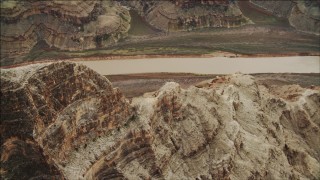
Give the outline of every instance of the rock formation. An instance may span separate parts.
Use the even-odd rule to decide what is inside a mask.
[[[1,58],[13,57],[29,53],[32,48],[39,42],[45,42],[49,48],[57,48],[63,50],[76,51],[104,47],[115,42],[120,38],[125,36],[130,26],[130,16],[128,11],[117,3],[113,1],[58,1],[1,1]]]
[[[123,4],[129,6],[138,11],[141,15],[145,17],[146,21],[156,28],[165,31],[183,31],[197,29],[207,27],[235,27],[243,25],[249,22],[243,15],[236,3],[232,1],[226,0],[215,0],[193,1],[194,0],[186,1],[176,0],[158,1],[154,0],[148,1],[141,1],[137,0],[135,1],[124,1]]]
[[[288,18],[291,25],[292,26],[301,31],[314,33],[320,35],[320,1],[318,0],[307,0],[303,1],[295,0],[273,1],[261,0],[251,0],[251,2],[257,5],[275,15],[279,17]]]
[[[64,62],[38,65],[30,65],[23,67],[1,70],[1,177],[7,179],[15,179],[19,177],[81,179],[249,179],[317,179],[320,175],[320,120],[320,91],[315,89],[306,89],[296,86],[290,86],[286,92],[269,88],[257,84],[252,76],[239,74],[218,77],[196,87],[182,89],[177,83],[168,83],[159,90],[133,99],[131,103],[123,97],[119,91],[113,88],[107,79],[82,65]],[[32,167],[36,173],[30,173]]]
[[[0,16],[1,34],[1,44],[0,61],[1,65],[10,65],[23,63],[41,59],[52,59],[73,57],[82,55],[87,56],[106,54],[94,50],[109,49],[113,54],[113,48],[116,49],[125,45],[134,47],[134,43],[146,40],[150,36],[143,34],[137,38],[134,34],[128,38],[130,28],[135,24],[138,28],[144,29],[139,24],[131,20],[131,15],[129,9],[139,14],[148,27],[158,32],[148,34],[153,37],[158,37],[154,44],[161,46],[161,40],[166,38],[166,36],[172,32],[189,31],[193,31],[205,28],[218,28],[225,27],[229,28],[252,24],[252,21],[242,13],[237,0],[123,0],[76,0],[68,1],[54,0],[50,1],[42,0],[24,0],[20,1],[0,0],[1,10]],[[320,35],[320,19],[319,0],[315,1],[305,0],[301,1],[295,0],[278,1],[252,0],[250,2],[276,16],[284,18],[289,20],[291,26],[301,31]],[[125,52],[120,51],[119,55],[126,55]],[[91,50],[91,52],[87,54],[87,50]],[[305,43],[300,46],[304,47]],[[176,35],[179,33],[171,33]],[[288,26],[288,31],[291,31]]]
[[[283,17],[286,18],[290,16],[291,10],[293,8],[294,4],[294,2],[290,0],[279,1],[273,0],[251,0],[252,3],[258,6],[267,10],[271,13],[279,17]]]
[[[68,63],[55,63],[57,64],[34,65],[18,68],[11,70],[1,70],[1,142],[3,143],[1,147],[1,172],[3,177],[7,178],[16,177],[20,174],[27,178],[35,178],[42,174],[30,174],[29,171],[39,171],[43,174],[54,175],[57,169],[61,176],[68,177],[66,173],[61,171],[61,168],[74,161],[71,155],[80,149],[85,149],[88,143],[93,142],[100,137],[104,137],[111,134],[112,130],[123,126],[130,117],[132,113],[132,109],[126,100],[118,90],[113,89],[109,81],[102,76],[84,66]],[[28,159],[36,158],[34,163],[28,163]],[[43,168],[43,164],[45,164],[48,168]],[[50,170],[52,165],[56,169]],[[104,146],[101,148],[108,148],[108,146]],[[89,155],[94,158],[94,154]]]

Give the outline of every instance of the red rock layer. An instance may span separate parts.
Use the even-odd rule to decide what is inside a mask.
[[[6,152],[2,155],[1,159],[3,166],[2,176],[6,178],[15,177],[18,170],[11,170],[13,163],[15,167],[23,166],[20,173],[29,178],[37,176],[29,172],[28,167],[34,171],[42,171],[40,164],[44,164],[44,170],[48,176],[55,174],[56,170],[50,171],[50,166],[57,165],[61,166],[67,161],[69,153],[74,151],[94,139],[107,133],[111,130],[123,125],[126,119],[130,117],[131,109],[121,93],[113,89],[110,83],[107,79],[84,66],[78,65],[71,63],[57,63],[40,66],[32,65],[25,69],[22,67],[24,74],[20,74],[19,70],[2,74],[1,80],[2,84],[1,89],[1,143],[2,141],[1,151]],[[33,163],[26,162],[33,156],[37,156],[38,160]],[[30,150],[31,154],[23,152]],[[18,154],[20,158],[14,158]],[[32,167],[35,163],[37,167]]]

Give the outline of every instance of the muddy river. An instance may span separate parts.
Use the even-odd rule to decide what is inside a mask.
[[[314,56],[308,56],[304,57],[274,57],[252,58],[229,58],[223,57],[201,58],[167,58],[145,59],[123,60],[78,61],[103,75],[127,74],[138,73],[153,73],[166,72],[187,73],[210,74],[227,74],[239,72],[244,73],[320,73],[320,57]]]

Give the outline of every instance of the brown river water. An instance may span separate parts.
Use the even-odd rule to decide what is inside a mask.
[[[316,73],[320,73],[320,56],[296,56],[294,57],[269,57],[247,58],[232,58],[222,57],[200,58],[165,58],[145,59],[109,60],[87,61],[77,61],[89,67],[103,75],[129,74],[138,73],[157,73],[161,72],[178,73],[216,74],[230,74],[239,72],[244,73]]]

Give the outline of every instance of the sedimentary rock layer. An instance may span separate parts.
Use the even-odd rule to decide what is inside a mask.
[[[100,55],[101,49],[116,49],[125,45],[134,47],[134,43],[146,40],[150,37],[159,37],[154,41],[154,45],[162,47],[161,40],[171,33],[174,38],[179,34],[171,32],[188,31],[207,28],[228,28],[237,27],[253,23],[249,18],[244,16],[239,6],[240,1],[234,0],[132,0],[93,0],[89,1],[83,0],[62,1],[58,0],[46,1],[25,0],[21,1],[2,0],[0,16],[1,36],[0,35],[1,44],[0,61],[1,65],[11,65],[39,59],[62,59],[71,56],[87,56]],[[271,14],[289,21],[287,30],[291,31],[289,24],[297,30],[320,35],[320,2],[307,0],[300,1],[292,0],[281,1],[251,0],[249,4],[258,6]],[[143,32],[144,27],[136,21],[131,21],[130,9],[132,14],[138,14],[145,26],[153,30],[147,35],[143,33],[129,34],[131,26]],[[242,51],[224,47],[225,50]],[[302,43],[300,46],[304,49],[308,46]],[[120,51],[120,55],[126,55],[125,52]],[[69,54],[65,51],[75,52]]]
[[[308,0],[303,1],[295,0],[274,1],[264,0],[251,0],[251,2],[257,5],[275,15],[279,17],[288,18],[291,25],[292,26],[296,28],[298,30],[311,33],[320,34],[320,1],[316,0],[312,1]]]
[[[182,89],[177,83],[168,83],[159,90],[133,99],[130,105],[118,90],[113,89],[108,80],[84,66],[71,63],[52,63],[54,64],[33,65],[1,71],[1,177],[10,179],[38,177],[74,179],[231,179],[316,179],[320,174],[320,150],[319,146],[320,124],[320,93],[317,88],[305,89],[298,86],[285,87],[286,91],[271,89],[257,84],[252,76],[239,74],[219,77],[187,89]],[[38,174],[27,171],[32,167]]]
[[[136,10],[144,17],[145,17],[146,21],[156,28],[165,31],[183,31],[197,29],[207,27],[235,27],[243,25],[249,22],[242,14],[242,13],[237,5],[234,1],[225,0],[221,0],[197,1],[183,1],[177,0],[157,1],[153,0],[149,1],[142,1],[136,0],[134,1],[122,1],[123,4],[131,7]]]
[[[70,154],[86,146],[86,143],[94,141],[96,138],[109,134],[111,130],[122,126],[131,116],[132,111],[127,101],[118,90],[113,89],[109,81],[102,76],[84,66],[68,63],[55,63],[57,64],[34,65],[18,68],[14,70],[1,70],[1,140],[2,144],[1,149],[1,171],[3,177],[7,178],[16,177],[20,172],[25,178],[37,177],[37,174],[29,174],[30,169],[35,172],[44,170],[49,175],[50,166],[58,167],[59,173],[68,178],[60,169],[69,163]],[[39,159],[34,163],[28,163],[28,159],[35,157]],[[43,168],[41,164],[45,164],[47,168]],[[18,169],[21,165],[24,169]],[[32,167],[37,162],[36,167]]]
[[[128,11],[117,3],[112,1],[1,1],[1,58],[13,57],[29,53],[32,48],[37,48],[36,44],[41,41],[46,43],[49,48],[57,48],[63,50],[69,50],[71,51],[91,49],[99,47],[105,47],[116,42],[120,38],[126,35],[129,28],[130,16]]]

